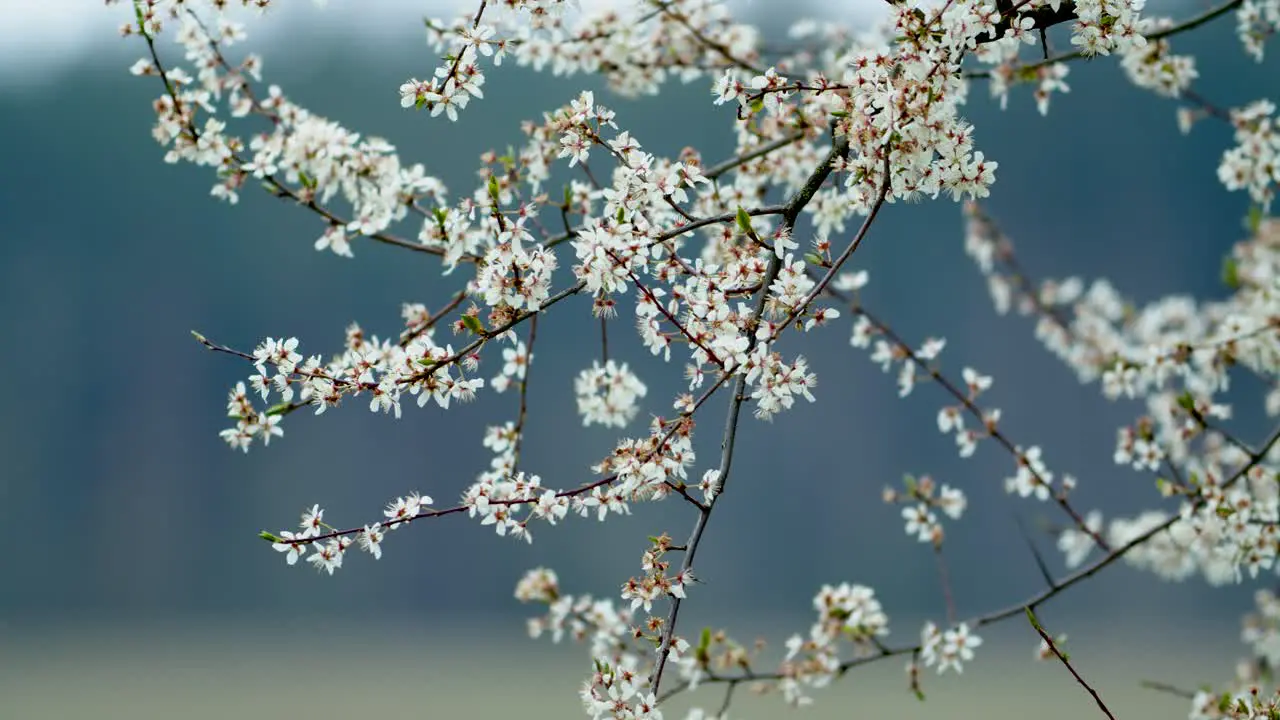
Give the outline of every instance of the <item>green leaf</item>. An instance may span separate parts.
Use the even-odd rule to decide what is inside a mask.
[[[1023,82],[1028,82],[1036,80],[1039,78],[1039,69],[1034,67],[1024,66],[1019,68],[1015,74],[1018,81]]]
[[[1189,412],[1195,411],[1195,402],[1189,391],[1184,391],[1177,397],[1177,403],[1179,407]]]
[[[145,24],[143,6],[142,0],[134,0],[135,17],[138,24],[138,31],[145,37],[149,37],[145,31]]]
[[[1240,281],[1238,273],[1238,264],[1233,257],[1229,256],[1223,258],[1221,277],[1223,283],[1232,290],[1236,290],[1240,288]]]
[[[288,412],[292,409],[291,403],[286,402],[282,402],[268,408],[266,412],[267,416],[282,415]]]
[[[749,235],[753,235],[754,231],[752,225],[750,216],[742,206],[738,206],[736,212],[736,223],[741,231]]]
[[[1256,234],[1263,218],[1263,211],[1260,205],[1252,205],[1249,210],[1246,227],[1251,234]]]
[[[820,256],[817,253],[811,252],[805,254],[803,257],[806,262],[810,264],[825,267],[826,263],[825,259]]]
[[[750,104],[750,108],[753,113],[758,113],[762,111],[764,107],[764,103],[762,98],[758,98]]]
[[[269,532],[264,530],[259,532],[258,537],[273,543],[280,543],[284,541],[275,535]]]
[[[710,627],[707,626],[702,629],[700,636],[699,643],[695,651],[695,657],[698,662],[704,666],[710,663],[709,647],[711,642],[712,632]]]
[[[486,332],[484,327],[480,320],[476,317],[471,315],[462,315],[462,321],[465,326],[474,333],[478,335],[484,335]]]
[[[1168,497],[1173,494],[1173,486],[1168,479],[1161,477],[1157,477],[1155,482],[1159,493],[1163,497]]]

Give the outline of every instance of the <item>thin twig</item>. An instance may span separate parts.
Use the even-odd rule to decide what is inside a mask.
[[[1031,607],[1026,607],[1026,615],[1031,624],[1047,645],[1069,671],[1075,679],[1092,697],[1102,712],[1111,720],[1116,720],[1114,715],[1102,700],[1096,690],[1088,684],[1071,664],[1067,656],[1059,650],[1049,633],[1040,624]]]
[[[512,473],[514,474],[518,467],[527,413],[527,393],[537,327],[537,315],[531,319],[528,337],[526,342],[523,371],[524,375],[520,382],[519,395],[519,405],[517,421],[514,430],[512,457]]]
[[[940,582],[943,593],[948,624],[954,626],[957,618],[956,607],[950,581],[950,576],[947,563],[943,553],[941,543],[936,543],[934,547]]]
[[[763,157],[777,150],[804,139],[805,132],[797,132],[764,144],[748,152],[715,165],[704,172],[703,176],[710,180],[718,179],[722,175],[744,164]]]
[[[1191,691],[1158,681],[1143,680],[1139,682],[1141,687],[1173,695],[1186,700],[1192,700],[1196,697],[1196,693]]]
[[[609,357],[607,326],[607,318],[603,316],[600,318],[601,340],[601,349],[602,355],[601,360],[602,364],[607,364]]]

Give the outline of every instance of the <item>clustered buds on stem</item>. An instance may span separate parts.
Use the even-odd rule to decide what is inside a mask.
[[[657,156],[589,91],[571,92],[565,103],[521,124],[522,144],[482,155],[478,184],[455,196],[421,164],[404,162],[390,142],[353,132],[292,102],[277,85],[263,86],[261,58],[229,54],[246,37],[227,0],[130,0],[132,18],[121,30],[147,48],[131,72],[160,80],[153,134],[169,162],[189,162],[215,171],[214,196],[231,203],[254,184],[319,216],[316,250],[351,258],[364,238],[438,258],[444,275],[461,277],[442,308],[406,302],[399,336],[379,337],[351,324],[338,353],[303,355],[297,337],[267,338],[247,353],[197,337],[207,348],[246,360],[255,371],[229,393],[226,443],[241,451],[283,436],[282,418],[305,407],[320,414],[352,397],[396,418],[409,398],[444,411],[487,390],[518,395],[513,418],[488,427],[482,442],[493,456],[453,507],[416,492],[394,499],[376,521],[344,529],[328,524],[319,505],[304,512],[299,530],[263,534],[291,565],[302,559],[332,575],[353,545],[379,559],[388,533],[421,519],[464,514],[531,543],[534,523],[629,513],[632,504],[675,498],[695,511],[693,531],[683,546],[662,532],[642,552],[643,575],[623,582],[620,601],[564,593],[552,569],[533,569],[516,586],[517,599],[547,606],[529,633],[589,642],[594,667],[579,695],[594,718],[660,718],[667,697],[707,684],[727,689],[717,710],[693,709],[689,718],[723,717],[739,683],[776,692],[796,706],[855,666],[903,655],[910,689],[923,697],[922,669],[961,672],[982,644],[978,627],[1025,614],[1040,637],[1039,657],[1060,660],[1109,717],[1106,705],[1035,616],[1035,608],[1119,559],[1174,581],[1197,575],[1217,585],[1275,570],[1280,522],[1277,433],[1252,446],[1225,428],[1235,407],[1223,397],[1234,374],[1254,375],[1266,384],[1265,411],[1280,416],[1280,223],[1264,218],[1280,178],[1280,122],[1270,99],[1224,110],[1194,92],[1196,59],[1171,50],[1180,34],[1232,13],[1245,51],[1261,61],[1265,42],[1280,26],[1280,0],[1229,0],[1186,20],[1150,16],[1143,0],[891,0],[873,32],[799,20],[780,49],[766,53],[761,31],[736,21],[723,4],[691,0],[638,0],[616,9],[584,11],[563,0],[480,1],[475,11],[453,21],[427,20],[428,40],[443,62],[399,87],[400,105],[454,121],[483,103],[486,74],[506,61],[563,76],[597,74],[622,96],[655,95],[671,80],[707,82],[712,106],[729,104],[735,155],[712,165],[693,147],[673,159]],[[872,588],[847,582],[818,591],[810,633],[791,637],[776,671],[722,631],[704,630],[695,644],[678,624],[705,525],[729,482],[740,407],[769,420],[816,396],[817,374],[798,349],[802,335],[852,318],[851,343],[893,376],[904,399],[923,381],[942,391],[936,423],[965,459],[987,444],[1009,457],[1008,494],[1059,506],[1057,544],[1073,574],[1055,578],[1036,554],[1047,587],[1022,603],[965,620],[955,616],[940,516],[959,522],[969,502],[961,489],[923,474],[882,495],[900,508],[907,535],[932,546],[948,608],[944,625],[927,621],[914,643],[886,645],[890,622]],[[1019,264],[1011,242],[975,202],[989,195],[998,165],[976,147],[977,130],[959,115],[973,83],[984,82],[1003,108],[1018,85],[1029,85],[1040,114],[1066,85],[1071,59],[1113,54],[1133,84],[1178,101],[1181,127],[1210,116],[1229,123],[1235,137],[1216,170],[1227,190],[1244,190],[1255,207],[1249,237],[1235,245],[1225,269],[1230,296],[1207,303],[1176,296],[1137,308],[1106,280],[1034,280]],[[1110,519],[1072,505],[1073,475],[1051,469],[1040,446],[1016,443],[998,408],[978,404],[994,380],[967,366],[956,379],[943,362],[944,338],[908,341],[860,298],[870,273],[847,268],[884,205],[945,195],[966,202],[965,247],[988,284],[996,310],[1034,316],[1036,338],[1106,398],[1142,401],[1146,412],[1117,432],[1117,466],[1158,474],[1158,498],[1176,498],[1181,507]],[[688,391],[591,468],[597,476],[556,487],[520,465],[539,316],[579,312],[588,334],[600,330],[599,355],[584,358],[573,390],[583,424],[625,429],[635,422],[649,389],[625,361],[610,356],[608,324],[631,305],[636,334],[652,356],[681,363]],[[1244,633],[1254,656],[1226,691],[1189,694],[1193,718],[1250,717],[1275,712],[1277,701],[1258,667],[1275,667],[1280,602],[1264,591]],[[709,398],[729,395],[720,460],[700,467],[691,436]],[[1068,25],[1072,50],[1055,54],[1045,30]],[[183,46],[185,67],[173,64],[157,41],[170,34]],[[568,242],[573,283],[555,287]],[[239,5],[266,11],[271,0],[242,0]],[[668,615],[649,614],[665,598]]]

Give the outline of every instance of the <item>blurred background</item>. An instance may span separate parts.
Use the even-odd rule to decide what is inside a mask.
[[[339,527],[369,522],[391,498],[418,490],[449,506],[487,462],[482,429],[515,417],[514,394],[490,395],[448,412],[407,406],[399,421],[352,402],[317,419],[303,412],[286,419],[284,437],[245,456],[220,441],[227,388],[251,372],[246,363],[202,350],[189,331],[248,351],[264,336],[297,335],[303,354],[335,352],[350,321],[381,337],[398,333],[402,301],[438,306],[456,286],[431,259],[360,241],[351,260],[312,250],[320,219],[247,188],[235,207],[210,199],[211,172],[166,164],[149,133],[159,81],[127,75],[143,45],[115,37],[130,11],[67,0],[6,0],[0,10],[0,376],[9,379],[0,413],[0,518],[14,543],[0,564],[0,718],[245,718],[286,711],[321,718],[390,711],[424,717],[580,717],[575,691],[590,667],[585,649],[529,640],[513,587],[525,568],[553,566],[566,592],[611,597],[638,568],[648,534],[686,538],[694,516],[679,503],[635,506],[629,519],[535,527],[531,547],[456,516],[415,525],[390,537],[381,562],[356,553],[333,578],[286,564],[255,533],[293,527],[302,509],[318,502]],[[962,618],[1021,601],[1042,584],[1017,522],[1059,521],[1052,508],[1004,495],[1011,459],[992,444],[963,462],[933,422],[947,396],[927,383],[900,401],[893,380],[849,344],[845,319],[802,347],[821,383],[818,403],[800,405],[771,424],[744,419],[731,487],[709,528],[680,626],[691,635],[705,623],[771,642],[770,665],[786,637],[812,623],[811,596],[824,583],[871,584],[892,621],[891,646],[915,641],[922,621],[945,619],[933,554],[903,533],[899,514],[879,497],[905,473],[929,474],[968,493],[969,514],[948,526],[947,558]],[[1180,136],[1172,103],[1131,87],[1111,59],[1072,65],[1069,94],[1054,97],[1048,118],[1037,115],[1028,88],[1015,89],[1005,112],[976,85],[967,110],[981,150],[1001,164],[988,210],[1014,240],[1026,267],[1037,276],[1109,277],[1136,304],[1174,293],[1220,298],[1219,260],[1241,236],[1248,198],[1224,191],[1214,173],[1231,131],[1209,121]],[[447,13],[459,3],[333,0],[326,8],[284,4],[249,25],[249,47],[264,54],[266,77],[303,105],[368,135],[382,136],[449,183],[453,198],[471,190],[479,152],[520,142],[519,125],[591,88],[649,151],[670,156],[693,144],[711,163],[730,156],[729,108],[711,106],[708,81],[670,85],[661,99],[623,100],[588,78],[549,78],[507,65],[490,72],[485,94],[456,125],[399,108],[396,88],[408,76],[426,77],[437,64],[421,39],[421,15]],[[985,398],[1016,443],[1042,445],[1049,468],[1080,478],[1077,506],[1130,515],[1155,503],[1152,476],[1112,465],[1115,429],[1143,411],[1137,404],[1109,403],[1038,346],[1028,320],[994,315],[982,278],[963,251],[960,206],[944,200],[888,207],[853,263],[872,272],[865,302],[913,343],[944,335],[943,369],[954,376],[968,364],[996,378]],[[1185,701],[1138,687],[1147,678],[1188,688],[1230,678],[1241,618],[1260,583],[1211,590],[1197,579],[1177,586],[1116,566],[1044,607],[1039,617],[1051,631],[1069,633],[1073,660],[1120,718],[1186,717]],[[1017,620],[982,632],[987,641],[963,677],[925,678],[926,703],[912,698],[897,659],[860,670],[820,695],[808,716],[1079,717],[1097,710],[1060,666],[1030,663],[1039,638]],[[579,426],[571,386],[597,336],[579,334],[590,305],[572,299],[541,322],[530,391],[531,415],[524,464],[555,488],[590,480],[589,466],[613,448],[618,432]],[[1256,65],[1242,54],[1229,19],[1215,21],[1176,45],[1200,57],[1199,92],[1224,107],[1277,93],[1275,61]],[[667,413],[681,375],[643,355],[627,321],[616,323],[610,340],[650,386],[643,412]],[[780,37],[801,3],[735,2],[744,15]],[[1255,387],[1239,384],[1236,430],[1251,442],[1264,434]],[[708,408],[695,475],[710,466],[722,416],[722,402]],[[732,717],[778,717],[786,711],[779,699],[739,695]],[[879,3],[861,0],[839,19],[864,23]],[[1205,9],[1204,2],[1169,3],[1179,16]],[[720,692],[707,689],[689,699],[716,708]],[[1060,570],[1050,536],[1034,538]],[[837,11],[815,0],[807,9],[830,18]],[[180,56],[169,35],[161,46],[171,62]]]

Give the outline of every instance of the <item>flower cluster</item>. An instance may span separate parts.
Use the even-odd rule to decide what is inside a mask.
[[[286,562],[293,566],[299,558],[304,558],[318,569],[332,575],[342,564],[345,552],[352,544],[352,534],[359,548],[380,560],[382,552],[382,543],[388,531],[396,529],[406,522],[417,518],[428,512],[433,500],[428,496],[415,493],[399,498],[388,505],[384,513],[386,520],[363,526],[353,533],[339,533],[323,521],[324,510],[317,505],[304,512],[300,524],[301,532],[284,531],[269,537],[275,550],[286,553]]]
[[[920,658],[925,667],[936,667],[940,674],[951,668],[958,673],[963,672],[963,664],[974,659],[974,649],[982,644],[982,638],[971,633],[967,623],[962,623],[943,632],[933,622],[927,622],[921,631],[922,643]]]
[[[550,297],[551,278],[557,266],[556,256],[544,248],[536,247],[525,249],[523,244],[532,238],[524,227],[523,218],[515,224],[505,224],[507,228],[499,232],[494,243],[485,254],[474,282],[475,294],[481,297],[488,306],[509,312],[523,310],[536,313]]]
[[[1001,414],[998,408],[989,409],[982,413],[982,431],[966,427],[964,418],[966,411],[973,407],[980,394],[992,386],[993,378],[982,375],[969,366],[962,369],[962,377],[967,393],[960,404],[946,405],[939,410],[937,417],[938,430],[942,433],[953,433],[955,441],[961,457],[969,457],[974,453],[978,440],[995,429]]]
[[[1068,568],[1075,568],[1081,565],[1091,552],[1097,545],[1095,536],[1102,531],[1102,514],[1096,510],[1092,510],[1085,517],[1084,529],[1066,528],[1058,536],[1057,547],[1064,555],[1064,560]]]
[[[1041,458],[1041,449],[1036,445],[1024,451],[1017,451],[1016,471],[1014,475],[1005,479],[1006,492],[1024,497],[1033,496],[1038,500],[1049,500],[1054,475],[1050,473]],[[1068,489],[1075,483],[1066,481],[1064,489]]]
[[[1236,14],[1237,22],[1237,34],[1246,51],[1259,62],[1263,61],[1266,40],[1275,35],[1280,29],[1280,0],[1244,0]]]
[[[629,602],[632,610],[642,606],[646,613],[651,612],[653,600],[663,597],[685,598],[686,594],[686,587],[695,580],[692,571],[686,568],[670,574],[670,561],[662,558],[671,548],[672,543],[668,536],[664,535],[652,540],[652,545],[643,555],[642,564],[645,574],[643,578],[631,578],[623,584],[621,596],[623,600]]]
[[[1172,55],[1169,40],[1161,38],[1121,53],[1121,66],[1134,84],[1168,97],[1179,97],[1198,76],[1194,55]],[[1145,23],[1144,29],[1147,33],[1171,28],[1174,22],[1166,17]]]
[[[811,700],[804,692],[804,687],[819,688],[828,685],[841,670],[840,641],[852,643],[855,657],[865,657],[875,651],[880,638],[887,635],[889,621],[872,589],[866,586],[843,583],[837,586],[823,585],[812,601],[818,617],[806,637],[796,634],[786,641],[787,652],[783,665],[783,681],[780,688],[787,702],[794,705],[807,705]]]
[[[1076,20],[1072,28],[1072,44],[1080,49],[1085,55],[1108,54],[1113,50],[1123,53],[1144,48],[1147,43],[1143,30],[1140,13],[1147,0],[1076,0]]]
[[[1235,146],[1224,152],[1218,170],[1218,178],[1228,190],[1246,190],[1253,201],[1268,209],[1275,194],[1275,185],[1280,182],[1280,120],[1275,117],[1276,106],[1271,100],[1260,100],[1232,112],[1232,123],[1235,127]]]
[[[1258,590],[1254,596],[1258,612],[1244,616],[1241,639],[1249,648],[1249,656],[1237,663],[1235,677],[1226,690],[1217,692],[1202,689],[1191,695],[1190,720],[1240,720],[1275,716],[1280,710],[1280,688],[1274,688],[1273,669],[1280,660],[1280,601],[1270,590]]]
[[[807,362],[802,356],[789,363],[784,361],[779,353],[771,352],[767,343],[759,343],[743,364],[747,372],[746,381],[752,388],[750,397],[756,401],[755,414],[757,418],[768,419],[778,412],[791,408],[798,396],[811,402],[817,401],[811,391],[815,388],[817,381],[816,375],[809,372]]]
[[[317,415],[340,403],[344,396],[368,394],[370,411],[400,414],[402,396],[416,396],[420,407],[432,402],[446,410],[453,400],[470,401],[485,384],[483,378],[467,377],[468,369],[475,369],[477,360],[465,352],[456,353],[451,345],[438,346],[429,330],[399,344],[373,336],[367,339],[360,327],[354,324],[347,328],[345,352],[326,363],[317,355],[304,359],[297,351],[297,338],[265,339],[247,358],[253,361],[257,373],[249,377],[249,386],[266,401],[275,396],[280,400],[265,411],[256,411],[241,382],[232,390],[228,403],[228,413],[238,424],[221,434],[232,447],[246,450],[255,438],[268,445],[271,437],[284,434],[278,424],[281,415],[311,404]],[[212,349],[227,351],[202,339]]]
[[[585,426],[600,424],[605,426],[625,427],[639,410],[637,402],[647,394],[647,388],[629,368],[626,363],[620,363],[610,360],[602,365],[598,362],[580,372],[574,383],[578,412]]]
[[[579,695],[587,714],[597,720],[604,718],[659,720],[663,717],[648,678],[641,670],[643,662],[640,647],[634,641],[643,634],[630,626],[634,608],[615,607],[611,601],[592,598],[588,595],[575,596],[562,593],[555,572],[545,568],[538,568],[528,571],[517,585],[515,595],[523,603],[535,602],[547,605],[547,614],[528,620],[528,632],[534,639],[548,633],[556,644],[567,634],[575,640],[589,643],[595,671],[584,684]],[[687,641],[677,638],[671,644],[669,660],[691,679],[697,677],[696,663],[691,662],[691,647]]]
[[[909,347],[884,340],[875,340],[870,359],[879,365],[882,371],[889,372],[895,363],[899,363],[897,378],[899,396],[904,398],[912,392],[920,365],[928,363],[936,358],[945,346],[945,339],[931,339],[925,341],[919,350],[914,351]],[[865,348],[872,345],[872,339],[879,331],[869,316],[862,314],[855,323],[851,343],[854,347]]]
[[[503,366],[500,374],[489,380],[489,386],[496,392],[502,393],[513,383],[519,384],[524,382],[527,370],[532,358],[526,344],[512,338],[513,346],[502,350]]]
[[[650,424],[650,435],[644,439],[627,438],[618,442],[613,451],[603,460],[591,468],[594,473],[609,477],[612,481],[607,490],[597,487],[585,502],[594,503],[602,520],[610,509],[618,513],[627,511],[621,498],[660,499],[673,489],[684,489],[688,476],[688,468],[698,458],[692,447],[692,422],[687,417],[672,421],[654,418]]]
[[[887,486],[881,496],[886,503],[904,505],[901,514],[904,521],[906,534],[914,537],[920,542],[927,542],[941,547],[945,534],[936,512],[940,512],[953,520],[959,520],[967,506],[967,498],[960,489],[944,484],[939,485],[928,475],[917,478],[909,475],[904,478],[902,493]]]

